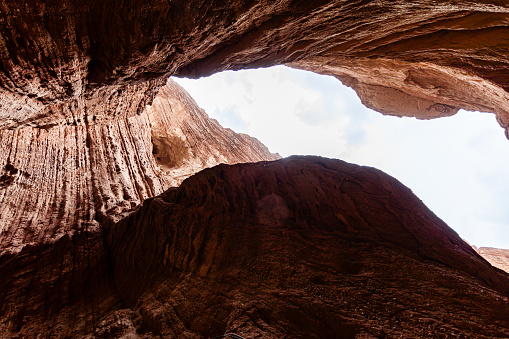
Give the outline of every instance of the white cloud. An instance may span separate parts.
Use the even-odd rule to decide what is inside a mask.
[[[505,202],[509,194],[509,144],[495,119],[494,115],[460,111],[456,116],[429,121],[383,116],[364,107],[353,91],[334,78],[279,66],[274,68],[234,72],[223,72],[200,80],[176,79],[210,115],[226,127],[257,137],[273,152],[286,156],[293,154],[313,154],[337,158],[350,162],[376,167],[392,175],[409,187],[439,216],[471,244],[504,248],[509,248],[509,211]]]

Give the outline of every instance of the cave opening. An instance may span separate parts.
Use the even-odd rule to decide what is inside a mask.
[[[309,154],[341,159],[345,161],[378,168],[391,175],[413,190],[420,199],[464,239],[474,246],[509,248],[509,231],[505,224],[509,217],[504,198],[509,194],[509,145],[493,114],[460,110],[455,116],[429,120],[419,120],[415,118],[386,116],[365,107],[354,91],[333,77],[281,66],[267,68],[217,73],[209,77],[194,80],[183,78],[173,78],[185,88],[203,109],[225,127],[256,137],[273,152],[277,152],[284,157],[294,154]]]

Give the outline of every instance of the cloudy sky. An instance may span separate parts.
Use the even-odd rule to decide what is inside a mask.
[[[312,154],[341,159],[349,162],[376,167],[393,176],[410,188],[432,210],[467,241],[474,245],[509,249],[509,143],[493,114],[461,111],[456,116],[427,121],[385,116],[364,107],[353,91],[334,78],[280,66],[271,68],[233,72],[229,71],[198,80],[174,79],[186,89],[206,112],[226,127],[256,137],[272,151],[284,156],[296,154]]]

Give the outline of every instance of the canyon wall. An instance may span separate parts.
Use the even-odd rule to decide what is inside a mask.
[[[475,250],[483,257],[494,266],[509,273],[509,250],[505,249],[500,249],[488,247],[482,247]]]
[[[217,166],[200,172],[159,196],[145,200],[141,207],[118,222],[105,223],[106,239],[88,231],[62,237],[53,244],[25,247],[20,253],[3,256],[0,302],[0,333],[7,337],[192,338],[209,338],[230,332],[249,338],[314,337],[318,338],[407,337],[425,338],[434,336],[494,338],[509,336],[509,274],[495,269],[427,208],[411,191],[393,178],[375,169],[319,157],[292,157],[280,161]]]
[[[275,338],[298,337],[324,338],[401,337],[503,337],[509,335],[509,274],[494,269],[454,232],[438,218],[408,189],[391,177],[375,169],[319,157],[292,157],[277,161],[252,164],[222,165],[203,171],[186,180],[181,186],[144,202],[143,207],[109,229],[108,238],[116,290],[131,312],[120,318],[130,324],[145,324],[153,334],[165,337],[215,337],[232,331],[246,338]],[[138,334],[140,326],[121,326],[111,321],[104,321],[102,331],[115,331]]]
[[[321,1],[186,1],[88,0],[26,1],[0,0],[0,305],[0,337],[118,337],[122,336],[200,338],[233,330],[250,337],[312,336],[325,337],[341,333],[347,338],[377,336],[430,336],[437,331],[449,336],[508,337],[507,275],[492,268],[406,191],[382,175],[342,164],[303,160],[218,168],[192,178],[183,187],[167,190],[199,170],[216,164],[277,159],[263,145],[248,136],[232,133],[206,117],[186,93],[167,77],[174,76],[200,77],[228,69],[256,68],[280,64],[335,76],[356,90],[364,104],[383,113],[425,119],[452,115],[460,108],[492,112],[508,135],[509,125],[509,4],[494,0],[462,1]],[[252,198],[256,192],[270,193],[264,201]],[[336,174],[338,165],[350,174]],[[331,203],[337,199],[344,210]]]
[[[154,99],[170,75],[199,77],[223,70],[284,64],[334,76],[356,90],[364,104],[386,114],[407,115],[425,119],[451,115],[461,108],[495,113],[502,128],[509,126],[508,68],[509,42],[509,5],[493,0],[471,2],[397,1],[238,1],[228,2],[158,1],[146,4],[133,0],[115,0],[106,4],[99,1],[4,1],[0,2],[0,87],[0,214],[0,239],[8,239],[2,250],[21,248],[25,243],[35,243],[78,229],[96,228],[104,216],[119,216],[201,168],[224,162],[268,159],[257,155],[253,158],[230,154],[238,159],[224,159],[229,142],[239,148],[247,142],[247,136],[227,136],[217,141],[223,145],[221,152],[204,142],[207,129],[217,129],[211,121],[207,126],[195,123],[184,132],[167,127],[170,120],[181,121],[177,114]],[[168,118],[154,115],[153,106],[166,111]],[[169,168],[178,163],[183,169]],[[209,155],[196,156],[196,152]]]
[[[167,84],[161,88],[152,105],[147,107],[142,114],[130,113],[95,121],[87,119],[76,124],[41,127],[26,127],[10,130],[0,130],[0,165],[2,176],[0,180],[0,252],[18,251],[26,245],[34,245],[55,240],[66,234],[71,236],[77,231],[100,231],[101,224],[105,219],[120,220],[124,213],[137,207],[144,200],[162,193],[167,189],[178,185],[184,179],[204,168],[223,163],[232,163],[267,160],[275,160],[279,156],[271,154],[257,139],[222,128],[215,120],[211,120],[186,92],[172,80],[168,80]],[[129,109],[125,107],[108,107],[104,104],[102,110]],[[130,105],[137,108],[139,104],[133,95]]]
[[[23,125],[38,125],[106,114],[122,114],[120,110],[101,111],[89,110],[97,101],[123,100],[137,83],[147,87],[141,98],[149,104],[169,75],[199,77],[223,70],[260,67],[283,64],[336,76],[356,90],[365,104],[384,113],[430,118],[453,114],[457,108],[494,112],[503,129],[509,126],[508,90],[509,4],[494,0],[462,1],[355,1],[312,1],[288,0],[275,2],[267,0],[259,1],[157,1],[147,4],[134,0],[116,0],[106,3],[99,1],[30,1],[22,2],[5,0],[1,2],[0,43],[1,56],[0,81],[0,127],[11,128]],[[86,104],[79,112],[61,111],[59,107],[79,104]]]
[[[123,307],[117,296],[111,276],[110,256],[104,242],[104,225],[123,219],[126,214],[139,207],[145,199],[156,196],[202,169],[222,163],[232,163],[279,159],[278,155],[272,153],[256,139],[224,128],[206,114],[183,89],[172,80],[168,80],[153,101],[153,105],[144,107],[142,112],[134,112],[79,121],[75,124],[59,124],[34,127],[28,126],[0,131],[0,162],[2,170],[0,185],[0,337],[35,337],[39,335],[50,337],[82,336],[94,333],[99,319]],[[97,105],[103,110],[137,108],[139,104],[134,96],[124,98],[122,108]],[[142,97],[146,87],[142,85],[137,96]]]

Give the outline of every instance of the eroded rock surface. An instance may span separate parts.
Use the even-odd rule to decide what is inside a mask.
[[[365,104],[385,114],[408,115],[424,119],[452,115],[460,108],[493,112],[507,133],[509,124],[509,4],[497,0],[459,1],[268,1],[90,1],[26,1],[0,0],[0,303],[0,337],[160,336],[198,338],[232,330],[250,337],[317,336],[430,336],[439,333],[450,336],[507,337],[507,276],[488,265],[413,197],[383,179],[375,185],[363,169],[348,175],[315,163],[258,166],[214,169],[145,204],[139,211],[112,227],[128,213],[200,169],[222,162],[266,160],[275,158],[263,146],[248,137],[220,129],[217,123],[204,117],[192,100],[167,78],[171,75],[199,77],[223,70],[283,64],[333,75],[356,90]],[[103,236],[103,225],[111,225],[108,247]],[[340,188],[329,180],[337,174]],[[402,193],[407,199],[388,198]]]
[[[509,275],[493,268],[427,208],[406,188],[394,179],[375,169],[353,165],[337,160],[313,157],[294,157],[278,161],[229,166],[223,165],[202,171],[159,197],[145,201],[143,207],[111,228],[107,237],[111,250],[115,285],[121,298],[134,312],[130,318],[146,325],[145,329],[166,337],[210,337],[232,332],[251,338],[309,337],[313,338],[402,337],[504,337],[509,335]]]
[[[268,149],[256,139],[245,134],[240,134],[224,128],[215,120],[210,118],[179,85],[170,79],[166,86],[162,88],[152,105],[146,110],[150,122],[153,147],[153,152],[156,162],[165,173],[164,178],[173,186],[177,186],[186,178],[204,168],[211,167],[221,163],[229,164],[280,159],[279,155],[270,153]]]
[[[471,111],[492,112],[496,113],[500,123],[504,127],[509,109],[509,95],[504,89],[480,77],[456,68],[436,65],[428,62],[409,62],[397,60],[379,58],[375,60],[367,58],[347,59],[341,58],[333,59],[325,57],[317,57],[289,64],[291,66],[308,70],[323,74],[334,76],[356,91],[362,102],[366,106],[387,115],[408,116],[424,119],[431,119],[454,115],[461,107]]]
[[[0,337],[30,337],[40,335],[62,337],[94,333],[98,324],[98,319],[121,307],[112,282],[108,250],[104,245],[103,224],[122,219],[125,213],[135,209],[145,199],[156,196],[201,169],[221,163],[231,163],[277,159],[278,155],[272,154],[256,139],[225,129],[206,115],[180,86],[169,79],[150,107],[141,113],[125,114],[100,120],[50,126],[46,128],[26,127],[0,132]]]
[[[457,108],[494,112],[503,128],[509,127],[508,84],[509,74],[509,4],[494,0],[462,1],[357,1],[304,1],[298,0],[274,1],[157,1],[146,4],[139,1],[116,0],[106,3],[98,1],[7,1],[0,3],[0,47],[1,53],[0,84],[0,126],[14,128],[24,125],[38,125],[80,119],[106,113],[88,109],[98,101],[120,100],[129,103],[128,93],[133,93],[133,88],[142,84],[148,88],[141,97],[149,104],[169,75],[199,77],[223,70],[284,64],[337,76],[355,89],[365,104],[384,113],[431,118],[453,114]],[[80,112],[74,113],[59,107],[81,106]],[[109,116],[119,111],[106,112]]]
[[[182,180],[204,168],[223,163],[231,163],[277,159],[279,156],[271,154],[258,140],[223,128],[206,114],[183,89],[172,80],[168,80],[167,85],[162,87],[152,106],[148,107],[144,113],[107,119],[103,121],[82,121],[74,125],[58,125],[46,128],[27,127],[11,130],[0,130],[0,251],[17,251],[27,244],[33,245],[54,240],[77,231],[100,231],[100,224],[107,218],[120,219],[124,212],[132,210],[144,200],[162,193],[168,188],[179,184]]]

